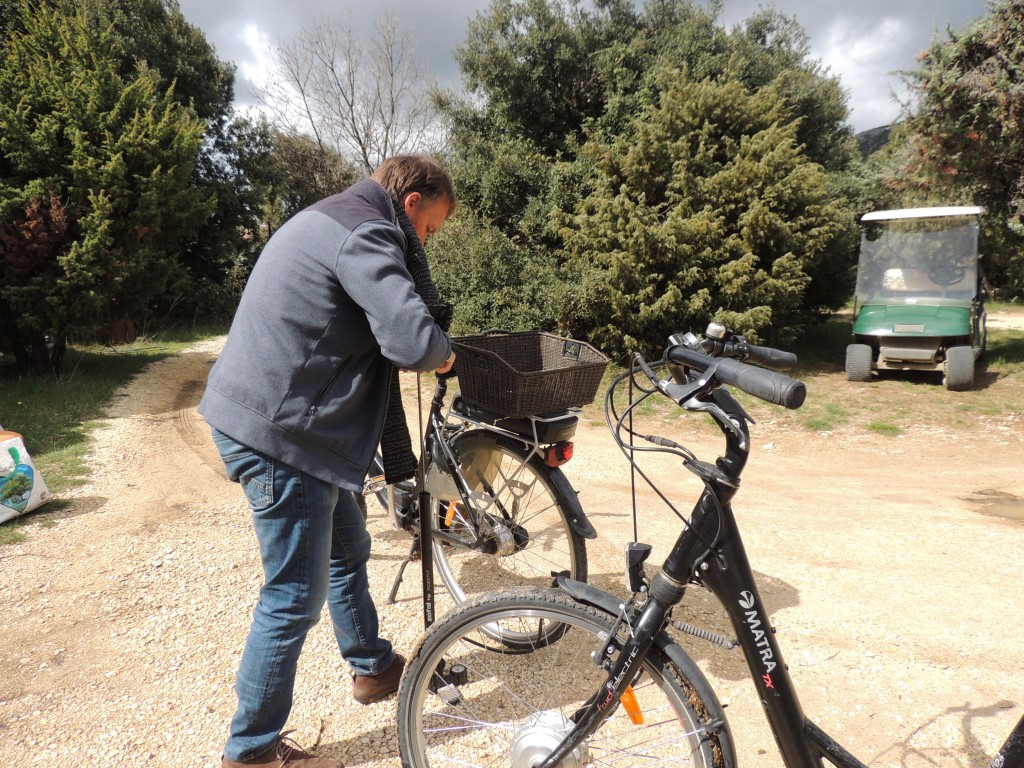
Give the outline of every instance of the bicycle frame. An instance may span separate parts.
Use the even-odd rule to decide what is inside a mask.
[[[702,393],[700,406],[693,400],[686,404],[693,410],[703,410],[713,417],[726,438],[726,450],[716,463],[720,475],[706,486],[692,513],[689,524],[680,534],[660,570],[651,581],[648,598],[630,624],[631,632],[608,673],[607,682],[573,718],[576,725],[544,762],[541,768],[552,768],[596,730],[614,708],[613,704],[639,672],[639,663],[653,643],[654,636],[663,628],[673,607],[682,601],[687,583],[703,584],[716,596],[728,614],[782,758],[786,768],[821,768],[825,759],[839,768],[866,768],[862,763],[805,715],[757,587],[731,505],[750,451],[748,417],[733,397],[713,383]],[[993,761],[990,768],[1024,768],[1024,717],[1020,719]],[[707,550],[706,541],[715,541],[714,552]]]
[[[844,750],[806,718],[759,592],[731,505],[731,500],[738,488],[740,475],[749,455],[749,432],[746,414],[733,398],[720,389],[713,396],[720,412],[709,411],[719,424],[726,440],[726,451],[717,464],[729,480],[706,489],[692,511],[690,527],[682,531],[662,570],[674,580],[683,583],[694,580],[706,585],[723,605],[729,617],[785,765],[791,768],[809,768],[821,765],[820,758],[826,754],[842,768],[863,768],[863,764]],[[712,556],[695,534],[695,530],[718,539],[717,552]],[[722,422],[723,414],[732,423],[728,426]]]

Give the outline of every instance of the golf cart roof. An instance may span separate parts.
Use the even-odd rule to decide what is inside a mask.
[[[929,218],[959,216],[981,216],[985,211],[984,207],[970,206],[949,206],[947,207],[936,207],[914,208],[892,210],[871,212],[864,215],[860,221],[879,221],[918,218]]]

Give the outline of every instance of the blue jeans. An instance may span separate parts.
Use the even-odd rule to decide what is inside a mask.
[[[212,433],[230,479],[240,483],[250,506],[264,570],[264,580],[236,680],[238,704],[223,755],[236,761],[253,758],[273,747],[290,714],[298,658],[308,631],[318,622],[326,600],[341,654],[356,674],[371,675],[381,672],[396,658],[390,642],[379,638],[377,612],[369,591],[366,566],[370,553],[370,537],[354,494],[259,453],[215,429]]]

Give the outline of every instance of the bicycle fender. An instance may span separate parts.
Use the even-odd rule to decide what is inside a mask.
[[[552,482],[564,497],[569,501],[573,508],[567,519],[568,524],[574,532],[586,539],[597,539],[597,531],[590,522],[578,500],[578,495],[567,478],[559,468],[549,469],[549,476]]]
[[[575,532],[586,539],[597,539],[597,533],[584,512],[580,509],[573,516],[568,519],[568,523]]]
[[[718,738],[722,753],[724,766],[736,766],[736,754],[731,731],[722,706],[712,686],[696,663],[677,642],[664,630],[655,637],[655,646],[676,665],[707,709],[712,729]],[[592,585],[577,581],[560,574],[556,579],[557,586],[577,601],[603,611],[612,616],[618,616],[623,602],[614,595]]]
[[[622,601],[612,594],[592,585],[571,578],[564,574],[559,574],[555,580],[557,586],[579,602],[600,609],[613,616],[617,616],[622,605]]]
[[[708,711],[710,722],[709,729],[717,736],[723,759],[722,766],[737,766],[736,753],[730,727],[722,706],[713,688],[694,661],[668,633],[663,631],[655,640],[657,647],[677,666],[705,706]]]

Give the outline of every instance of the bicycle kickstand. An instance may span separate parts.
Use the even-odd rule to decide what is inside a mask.
[[[420,556],[420,540],[419,536],[414,536],[409,554],[401,563],[387,598],[387,604],[394,604],[399,587],[403,579],[404,572],[409,563],[418,560]]]

